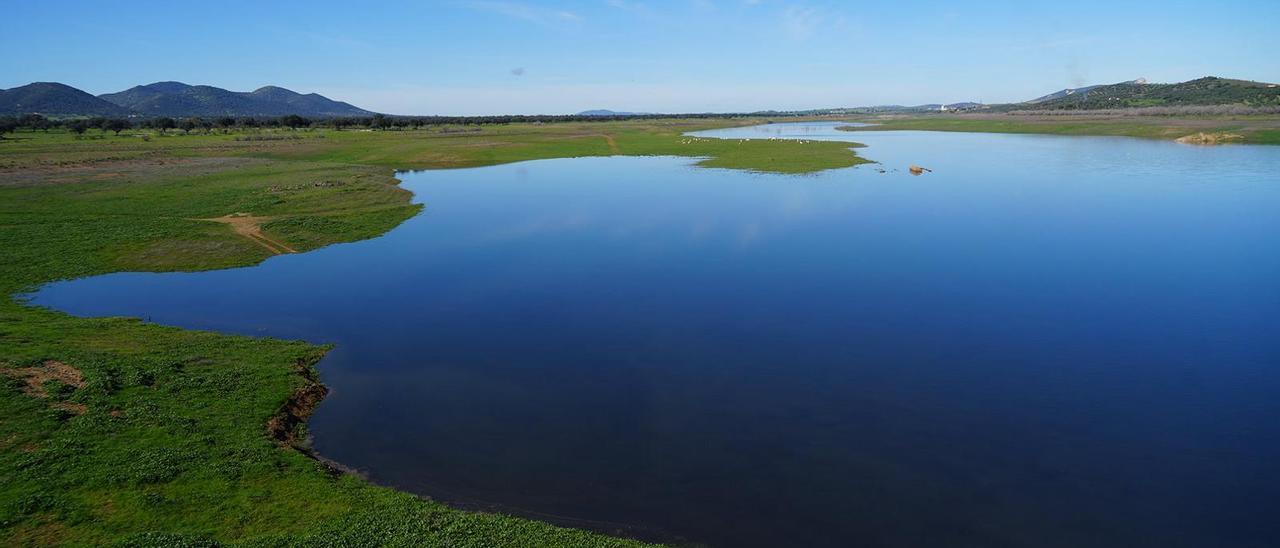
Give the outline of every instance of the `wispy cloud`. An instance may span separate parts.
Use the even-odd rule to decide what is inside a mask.
[[[844,16],[837,13],[831,13],[827,10],[811,6],[797,5],[791,5],[783,8],[780,19],[782,30],[785,35],[794,40],[806,40],[825,30],[837,30],[845,26],[846,22]]]
[[[511,18],[523,20],[539,24],[546,24],[558,22],[580,22],[585,19],[578,14],[570,11],[550,9],[526,3],[506,1],[472,0],[463,4],[472,9],[496,14]]]
[[[783,11],[782,20],[782,26],[785,33],[793,39],[802,40],[810,38],[816,31],[821,22],[818,10],[808,7],[790,6]]]

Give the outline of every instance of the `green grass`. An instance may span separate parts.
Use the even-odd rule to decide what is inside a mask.
[[[1280,117],[1270,116],[1178,118],[1119,116],[1033,116],[985,115],[981,116],[927,116],[865,120],[879,125],[863,127],[846,126],[839,128],[848,131],[878,131],[913,130],[967,132],[1105,136],[1121,136],[1171,140],[1200,132],[1237,134],[1243,137],[1243,143],[1256,144],[1280,144]]]
[[[232,336],[166,327],[127,318],[79,318],[22,304],[17,296],[46,282],[121,271],[188,271],[252,265],[271,256],[270,250],[233,233],[227,225],[200,220],[239,212],[268,218],[263,233],[300,251],[379,235],[419,211],[393,177],[393,168],[451,168],[555,157],[636,154],[693,156],[706,166],[789,173],[844,167],[863,162],[842,143],[746,142],[683,138],[681,132],[727,125],[723,122],[657,121],[484,127],[480,132],[267,132],[273,140],[236,140],[244,135],[159,135],[79,138],[65,133],[19,133],[0,141],[0,344],[0,430],[0,541],[7,545],[93,545],[164,546],[226,544],[264,546],[388,544],[406,546],[633,546],[635,542],[513,517],[461,511],[334,472],[295,447],[269,438],[266,425],[308,381],[326,348],[302,342]],[[45,384],[49,398],[30,396],[13,373],[41,367],[49,361],[63,362],[83,373],[84,386]],[[80,415],[65,403],[85,406]]]

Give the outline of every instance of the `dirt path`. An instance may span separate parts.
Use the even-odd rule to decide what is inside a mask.
[[[276,254],[289,253],[297,253],[296,250],[285,244],[265,236],[261,231],[261,224],[271,219],[270,217],[256,217],[243,214],[233,214],[222,217],[201,219],[207,221],[217,222],[229,225],[238,234],[251,240]]]
[[[609,134],[600,134],[606,141],[610,148],[613,154],[621,154],[620,148],[617,143],[613,136]]]

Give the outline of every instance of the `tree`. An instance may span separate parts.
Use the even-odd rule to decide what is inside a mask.
[[[41,115],[32,113],[34,114],[26,114],[20,117],[17,122],[19,126],[27,128],[33,131],[38,130],[47,130],[50,125],[48,119]]]
[[[0,139],[3,139],[4,134],[14,132],[18,126],[18,121],[11,117],[0,117]]]
[[[385,129],[391,126],[391,120],[386,116],[380,113],[374,115],[370,123],[370,126],[375,129]]]
[[[167,130],[177,128],[178,124],[173,118],[167,117],[159,117],[152,120],[152,126],[162,134],[166,133]]]
[[[179,126],[185,134],[189,134],[193,129],[197,128],[200,124],[200,118],[185,118],[180,124]]]
[[[301,116],[294,114],[288,115],[280,118],[280,124],[295,130],[301,127],[310,125],[310,122]]]
[[[106,120],[102,127],[104,132],[107,131],[112,131],[117,137],[121,131],[132,128],[132,124],[128,119],[114,118]]]
[[[91,127],[88,121],[84,119],[76,119],[67,122],[65,127],[69,130],[78,135],[82,135]]]
[[[221,129],[222,129],[225,134],[228,130],[236,125],[236,118],[227,116],[225,117],[220,117],[216,122],[216,126]]]

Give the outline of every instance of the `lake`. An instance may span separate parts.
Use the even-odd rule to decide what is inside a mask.
[[[858,153],[881,163],[802,176],[782,176],[693,167],[690,159],[654,157],[556,159],[471,169],[403,173],[401,178],[426,210],[381,238],[271,259],[252,268],[196,273],[122,273],[47,285],[31,301],[84,316],[129,315],[184,327],[336,343],[318,369],[332,392],[309,423],[319,453],[367,473],[373,481],[460,505],[659,540],[726,546],[1273,546],[1280,543],[1280,174],[1280,146],[1197,147],[1139,139],[918,132],[840,132],[831,123],[798,123],[704,132],[705,136],[852,140],[868,144]],[[906,173],[912,163],[934,169],[919,177]]]

